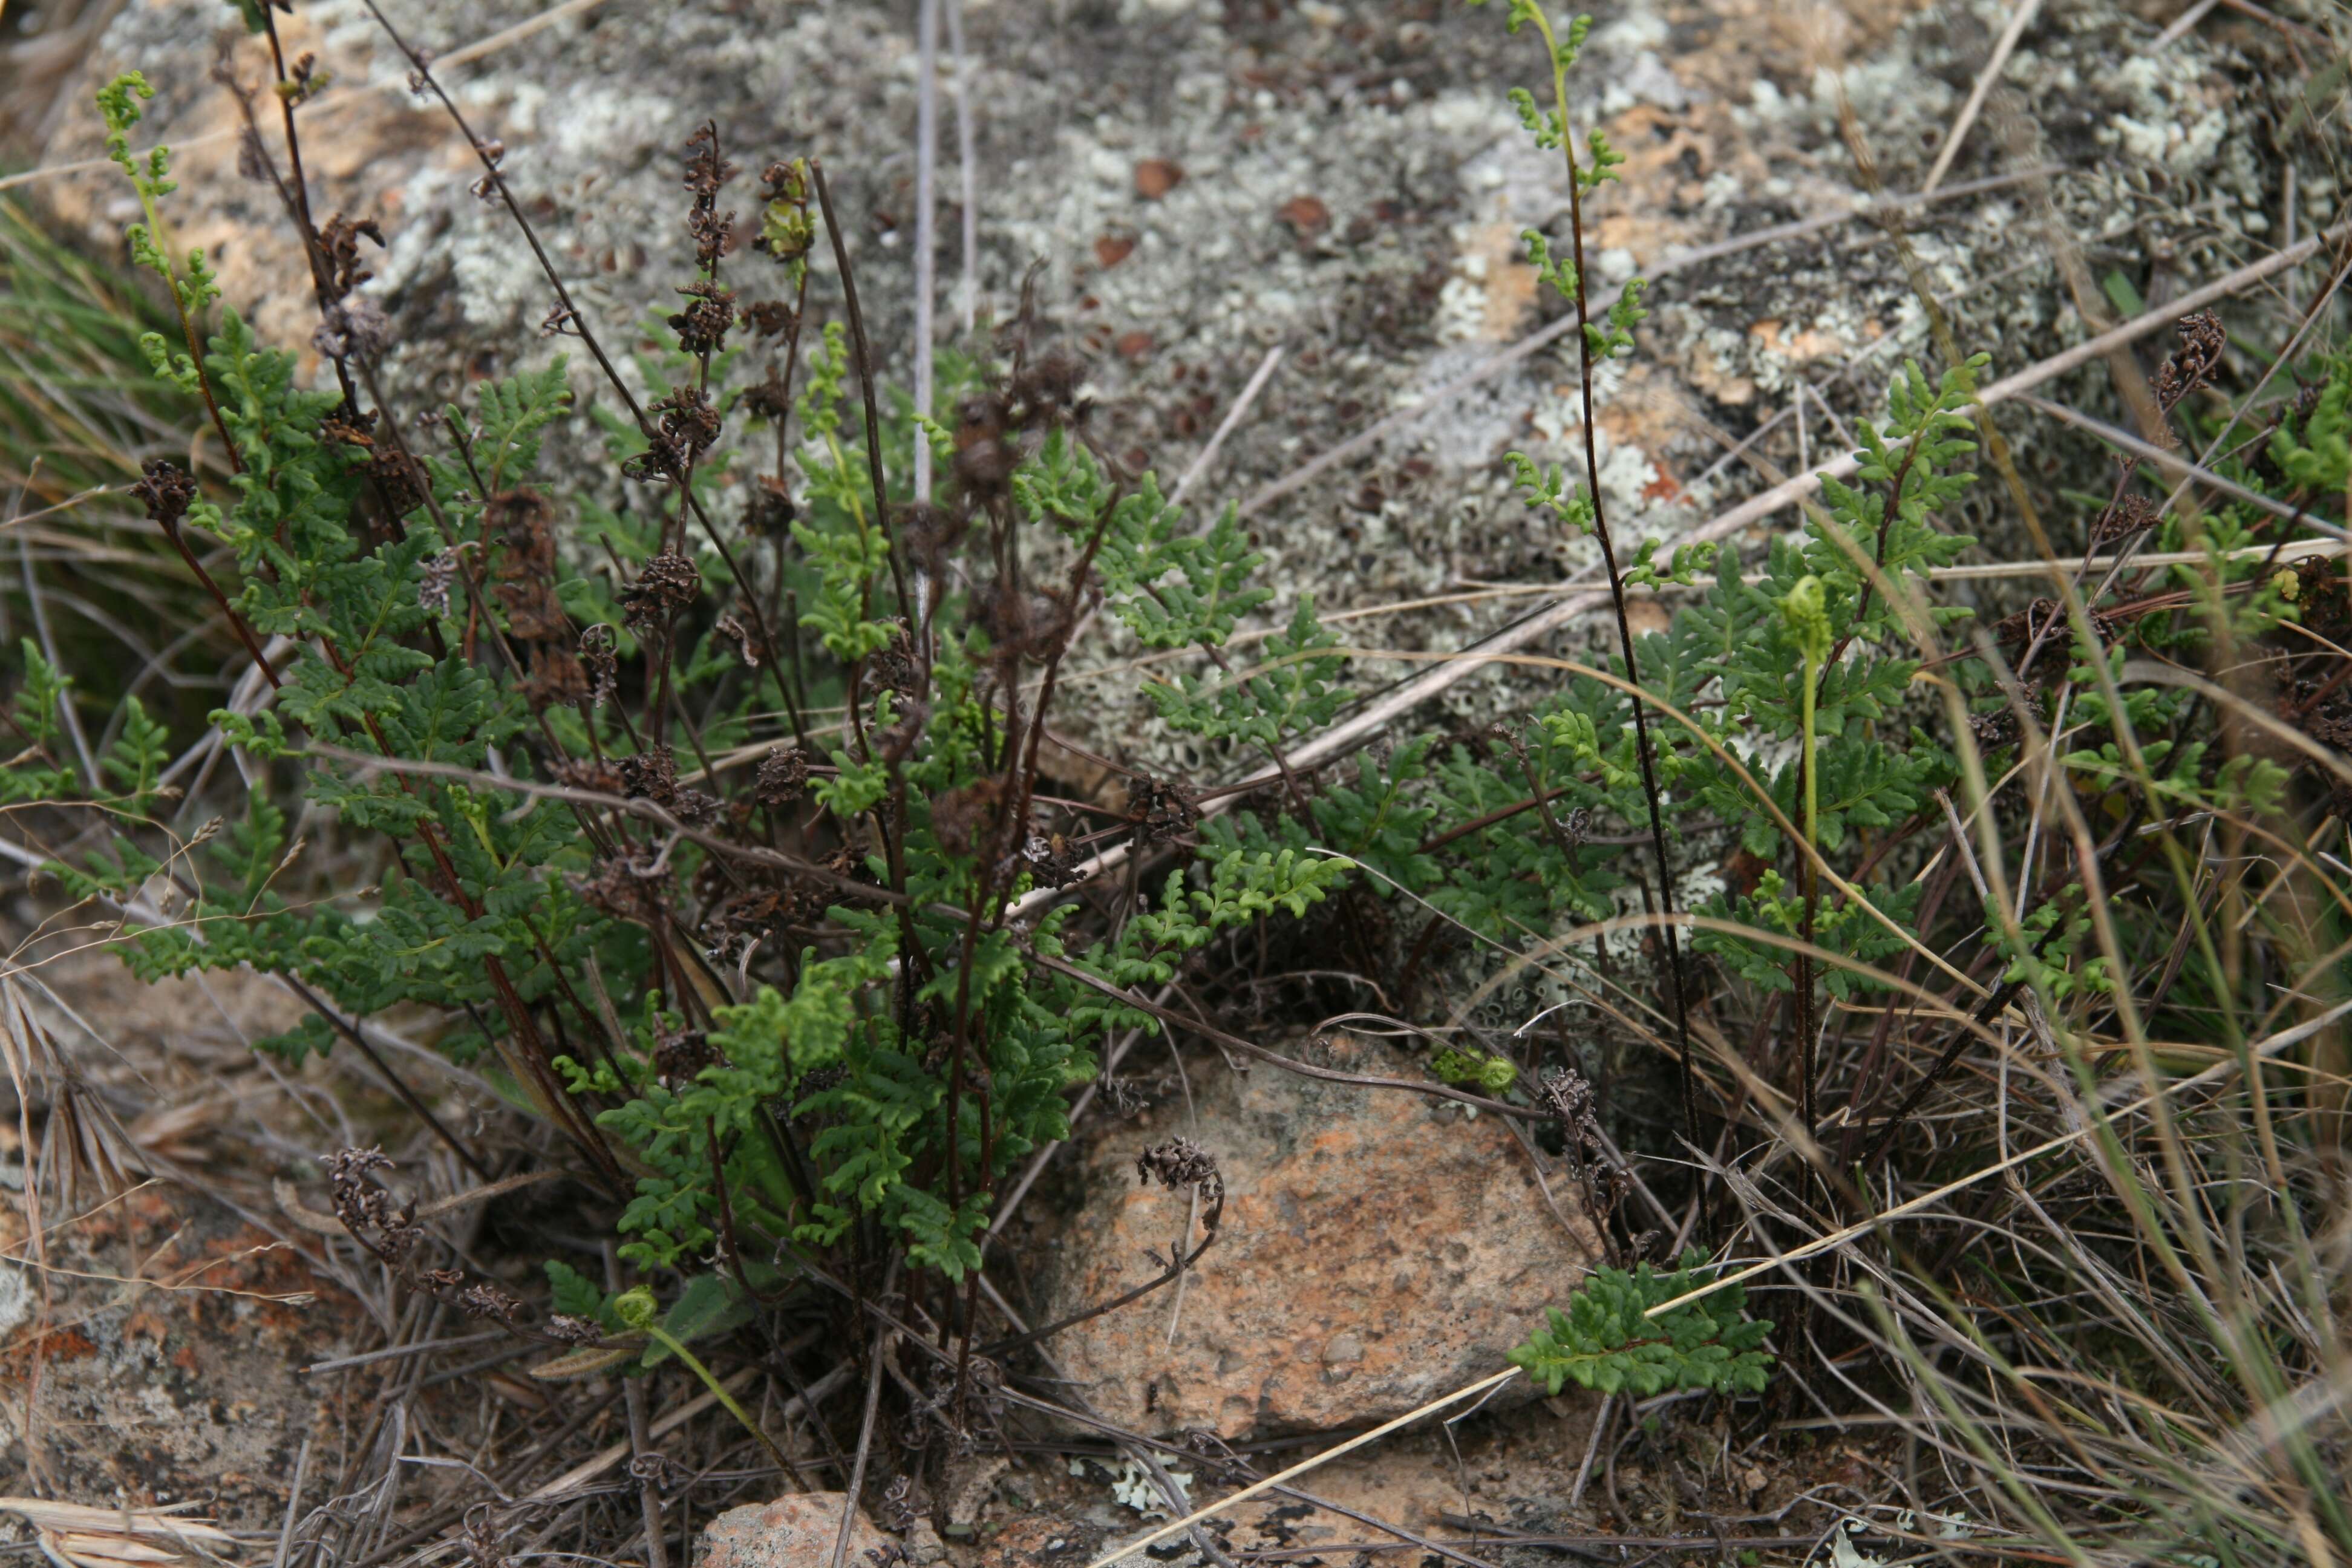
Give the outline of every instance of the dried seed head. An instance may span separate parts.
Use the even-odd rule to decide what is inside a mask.
[[[694,563],[674,552],[664,551],[646,561],[635,581],[622,590],[619,596],[629,626],[641,632],[665,630],[672,619],[691,605],[701,591],[701,575]]]
[[[1201,814],[1185,791],[1175,782],[1146,777],[1131,794],[1127,817],[1141,845],[1150,846],[1161,844],[1187,834],[1198,824]]]
[[[781,539],[787,534],[797,515],[797,510],[788,485],[776,476],[762,475],[755,479],[746,500],[743,523],[748,531],[763,538]]]
[[[599,707],[612,700],[617,689],[617,658],[615,634],[611,626],[597,623],[583,629],[578,639],[578,654],[590,678],[590,700]]]
[[[804,792],[810,776],[811,752],[797,747],[772,749],[761,762],[755,774],[754,798],[763,805],[779,807],[792,804]]]
[[[2183,317],[2175,326],[2181,346],[2159,367],[2154,390],[2160,408],[2167,414],[2209,381],[2228,344],[2227,333],[2216,315],[2208,310]]]
[[[538,642],[530,647],[528,672],[519,689],[534,712],[552,707],[572,708],[588,700],[592,690],[589,676],[575,654],[556,643]]]
[[[698,355],[715,352],[722,346],[725,335],[734,321],[733,292],[709,279],[699,279],[678,289],[693,302],[668,318],[668,325],[678,333],[681,348],[687,353]]]
[[[131,493],[146,507],[148,517],[168,531],[175,528],[197,496],[198,488],[194,477],[164,458],[150,459],[143,467],[144,478],[130,486]]]
[[[2126,495],[2103,510],[2094,522],[2091,531],[2091,541],[2095,545],[2108,545],[2155,528],[2161,520],[2158,505],[2147,497],[2135,493]]]
[[[657,924],[669,903],[671,879],[667,867],[654,868],[617,855],[598,860],[591,876],[576,880],[576,889],[587,903],[613,918],[650,926]]]
[[[386,245],[379,224],[373,219],[352,220],[339,211],[319,230],[319,244],[326,269],[327,292],[331,302],[341,304],[353,290],[373,276],[362,261],[358,241],[364,237],[380,250]]]
[[[1144,1150],[1138,1155],[1137,1165],[1139,1179],[1148,1185],[1154,1177],[1170,1189],[1195,1186],[1219,1178],[1215,1158],[1189,1138],[1180,1136]]]

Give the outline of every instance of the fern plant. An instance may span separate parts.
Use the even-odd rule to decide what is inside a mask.
[[[1675,1389],[1706,1390],[1726,1394],[1762,1393],[1774,1358],[1763,1346],[1774,1324],[1769,1320],[1747,1318],[1744,1287],[1725,1285],[1696,1301],[1669,1306],[1679,1298],[1712,1286],[1717,1276],[1701,1253],[1691,1251],[1674,1268],[1661,1272],[1645,1260],[1631,1271],[1611,1268],[1597,1268],[1572,1292],[1566,1309],[1548,1308],[1545,1323],[1509,1353],[1509,1360],[1553,1396],[1571,1382],[1589,1390],[1645,1397]]]
[[[1946,942],[1901,846],[1943,818],[1936,795],[2065,718],[2064,783],[2129,837],[2202,811],[2268,812],[2294,787],[2281,763],[2217,746],[2190,691],[2128,682],[2123,637],[2187,658],[2321,611],[2333,582],[2250,560],[2263,518],[2226,505],[2196,524],[2111,502],[2093,529],[2200,555],[2163,596],[1974,629],[1933,582],[1973,543],[1945,524],[1970,487],[1979,357],[1895,375],[1853,476],[1760,552],[1622,540],[1598,479],[1594,369],[1639,351],[1642,282],[1597,305],[1585,278],[1584,206],[1625,160],[1573,120],[1569,84],[1591,26],[1509,0],[1508,26],[1541,40],[1552,102],[1514,98],[1535,144],[1563,159],[1568,234],[1528,233],[1530,261],[1579,325],[1583,474],[1511,454],[1519,496],[1545,525],[1597,542],[1612,598],[1614,639],[1528,710],[1482,731],[1399,735],[1335,771],[1294,761],[1349,703],[1349,657],[1307,598],[1281,605],[1234,509],[1202,528],[1092,443],[1076,362],[1035,349],[1027,316],[941,367],[942,419],[881,386],[823,166],[793,157],[761,172],[754,245],[739,250],[722,195],[740,176],[708,125],[686,147],[678,305],[604,339],[551,267],[548,331],[577,351],[427,411],[383,394],[393,330],[364,292],[373,224],[312,220],[290,157],[282,174],[257,128],[247,149],[301,236],[320,310],[318,385],[223,304],[201,257],[168,251],[169,153],[130,157],[143,79],[110,84],[101,108],[143,216],[132,251],[168,284],[187,351],[149,340],[156,384],[205,405],[236,473],[219,499],[159,463],[137,489],[247,653],[257,700],[222,706],[198,733],[126,700],[104,748],[80,747],[75,676],[25,645],[0,800],[65,822],[52,876],[135,917],[120,947],[141,977],[246,965],[294,981],[314,1014],[263,1047],[296,1063],[396,1011],[546,1128],[552,1157],[608,1198],[633,1281],[608,1292],[555,1259],[542,1321],[451,1270],[410,1270],[412,1285],[563,1347],[546,1377],[676,1363],[713,1382],[692,1346],[756,1323],[803,1279],[841,1282],[862,1303],[902,1277],[970,1344],[975,1270],[1013,1173],[1069,1131],[1069,1090],[1096,1078],[1105,1040],[1164,1020],[1145,993],[1183,982],[1221,942],[1330,921],[1375,962],[1402,1033],[1429,1033],[1428,1091],[1533,1118],[1535,1046],[1438,1024],[1422,1000],[1458,937],[1536,964],[1599,1018],[1651,1010],[1677,1060],[1681,1137],[1703,1149],[1701,1107],[1738,1120],[1749,1086],[1721,1087],[1693,1039],[1759,1041],[1819,1155],[1832,1042],[1906,957],[1953,950],[1990,975],[1979,1023],[2020,992],[2097,1005],[2116,983],[2078,868],[2062,863]],[[1743,1298],[1693,1252],[1675,1268],[1595,1269],[1512,1357],[1548,1390],[1758,1392],[1774,1362]],[[1203,817],[1200,787],[1126,768],[1129,805],[1057,795],[1045,760],[1072,647],[1096,611],[1168,662],[1140,688],[1157,729],[1278,785]],[[2229,477],[2263,497],[2341,493],[2350,370],[2339,360]],[[1909,1079],[1847,1076],[1843,1160],[1869,1170],[1954,1059],[1960,1036]],[[1619,1178],[1571,1125],[1570,1155],[1617,1258],[1638,1252]],[[603,472],[541,463],[550,435],[574,426],[573,365],[606,382],[593,417]],[[2216,352],[2201,335],[2165,372],[2168,415],[2210,374]],[[492,146],[469,135],[483,181],[544,258]],[[2198,1027],[2244,972],[2213,962],[2181,1012]],[[229,805],[191,834],[177,793],[218,773]],[[1979,726],[1941,727],[1921,691],[1941,681],[1976,706]],[[1604,928],[1640,909],[1654,949],[1637,955]],[[434,1134],[485,1179],[497,1161],[435,1121]],[[1672,612],[1638,637],[1628,605],[1648,593]],[[364,862],[366,887],[333,880],[327,850]],[[423,92],[439,94],[427,58],[395,36]],[[289,135],[310,77],[278,83]],[[235,562],[216,583],[187,539]],[[1094,874],[1123,845],[1133,880]]]
[[[211,717],[252,781],[241,821],[188,857],[153,815],[173,739],[133,705],[95,795],[58,761],[69,678],[32,655],[14,708],[30,747],[1,777],[9,798],[100,809],[114,826],[53,868],[71,893],[131,905],[162,877],[181,884],[184,918],[129,932],[123,952],[142,977],[247,964],[299,981],[318,1012],[264,1047],[295,1061],[391,1008],[443,1019],[438,1042],[571,1142],[583,1171],[621,1197],[625,1261],[733,1300],[778,1253],[862,1264],[888,1252],[955,1282],[971,1270],[1006,1173],[1067,1130],[1066,1090],[1088,1079],[1108,1030],[1160,1026],[1124,997],[1223,934],[1318,903],[1347,868],[1230,832],[1205,832],[1130,919],[1089,926],[1074,904],[1015,923],[1013,905],[1069,880],[1079,827],[1035,800],[1046,700],[1083,607],[1097,601],[1151,647],[1191,647],[1214,665],[1239,623],[1270,598],[1232,511],[1197,536],[1146,476],[1120,475],[1088,447],[1067,361],[947,362],[962,429],[931,425],[938,506],[913,505],[914,411],[879,404],[856,318],[810,329],[810,258],[823,238],[849,282],[820,168],[792,160],[766,171],[755,279],[729,273],[718,192],[735,175],[709,127],[687,150],[688,307],[640,329],[637,370],[662,395],[598,414],[625,504],[542,487],[541,438],[572,411],[568,362],[479,386],[470,403],[406,418],[375,395],[387,330],[362,293],[364,227],[295,221],[320,257],[321,342],[346,392],[311,390],[228,309],[199,360],[152,349],[157,374],[211,401],[239,469],[226,507],[159,468],[142,492],[159,523],[226,544],[238,570],[220,603],[255,650],[266,701]],[[1264,674],[1180,676],[1152,691],[1171,727],[1275,757],[1343,701],[1334,639],[1302,603]],[[323,899],[287,893],[303,877],[279,789],[295,777],[321,819],[383,845],[375,887]],[[172,277],[160,238],[169,152],[136,166],[147,263]],[[196,257],[174,287],[193,334],[218,299]],[[124,149],[146,84],[126,77],[103,95],[110,130]],[[549,324],[610,366],[592,326],[563,304]],[[778,466],[751,474],[736,433],[772,439]],[[1022,563],[1057,549],[1067,576],[1041,582]],[[785,299],[737,301],[761,277],[782,283]]]

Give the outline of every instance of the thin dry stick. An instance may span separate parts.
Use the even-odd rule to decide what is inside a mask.
[[[299,1504],[307,1479],[307,1471],[313,1441],[307,1433],[299,1453],[287,1508],[273,1558],[273,1568],[286,1568]]]
[[[2196,0],[2147,47],[2146,52],[2153,53],[2170,45],[2195,26],[2219,4],[2219,0]]]
[[[629,1443],[633,1454],[632,1469],[636,1474],[641,1514],[647,1538],[646,1568],[667,1568],[667,1557],[657,1469],[639,1464],[654,1453],[647,1427],[645,1378],[623,1378]],[[607,1289],[618,1293],[622,1284],[614,1245],[608,1239],[602,1247]]]
[[[977,160],[970,67],[962,35],[961,0],[944,0],[950,43],[956,75],[957,122],[961,193],[961,216],[963,270],[960,287],[960,305],[962,330],[967,336],[975,331],[978,291]]]
[[[892,1330],[887,1325],[877,1329],[869,1348],[869,1373],[857,1447],[845,1486],[842,1515],[829,1560],[831,1568],[843,1568],[871,1449],[877,1424],[885,1352]],[[892,1259],[891,1279],[886,1279],[883,1294],[887,1295],[897,1272],[897,1259]]]
[[[2106,1125],[2187,1089],[2215,1082],[2238,1070],[2240,1060],[2233,1058],[2144,1095],[2074,1131],[2057,1136],[1881,1212],[1756,1264],[1728,1271],[1709,1283],[1646,1310],[1645,1317],[1656,1319],[1727,1288],[1843,1246],[1894,1221],[1938,1204],[1980,1182],[2094,1136]],[[1171,1523],[1095,1561],[1087,1568],[1105,1568],[1170,1536],[1446,1407],[1499,1387],[1521,1374],[1515,1366],[1453,1392]],[[2350,999],[2315,1017],[2271,1037],[2250,1049],[2249,1057],[2265,1059],[2325,1029],[2352,1011]]]
[[[1169,499],[1171,506],[1180,505],[1196,480],[1207,470],[1223,445],[1264,387],[1284,355],[1282,347],[1271,348],[1205,446],[1185,470]]]
[[[930,416],[933,397],[933,326],[935,279],[938,37],[940,0],[916,0],[919,15],[919,58],[914,302],[915,306],[914,407],[918,416]],[[913,492],[916,501],[928,502],[931,492],[931,466],[929,434],[919,424],[914,433]]]
[[[2070,407],[2029,394],[2019,399],[2040,412],[2089,433],[2116,448],[2190,482],[2202,484],[2241,501],[2295,523],[2307,526],[2338,540],[2347,537],[2347,530],[2310,515],[2305,510],[2288,506],[2273,498],[2261,494],[2181,457],[2177,451],[2163,447]]]
[[[1604,1396],[1594,1415],[1587,1447],[1575,1476],[1567,1505],[1568,1510],[1572,1511],[1580,1506],[1600,1446],[1605,1434],[1615,1398],[1614,1394]]]
[[[1921,187],[1921,195],[1932,194],[1943,181],[1990,90],[2009,59],[2025,27],[2030,25],[2041,7],[2042,0],[2021,0],[1974,85]]]
[[[625,1437],[519,1500],[540,1503],[562,1497],[631,1458],[632,1445]],[[817,1405],[849,1381],[853,1373],[845,1364],[835,1368],[811,1384],[804,1395],[795,1397],[780,1407],[780,1419],[788,1422],[805,1411],[813,1413]],[[667,1415],[654,1421],[646,1432],[650,1440],[658,1440],[692,1419],[719,1405],[718,1395],[706,1392]],[[725,1380],[722,1384],[730,1394],[740,1394],[757,1375],[757,1369],[746,1369]]]

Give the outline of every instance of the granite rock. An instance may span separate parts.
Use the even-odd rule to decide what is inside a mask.
[[[1199,1142],[1216,1158],[1227,1190],[1219,1236],[1186,1282],[1180,1311],[1172,1286],[1057,1335],[1055,1352],[1106,1418],[1161,1433],[1200,1427],[1231,1439],[1253,1431],[1325,1428],[1392,1416],[1497,1370],[1544,1310],[1573,1290],[1598,1248],[1587,1221],[1564,1204],[1573,1237],[1546,1204],[1528,1158],[1500,1121],[1411,1093],[1333,1084],[1260,1065],[1244,1076],[1216,1069],[1193,1075]],[[1122,1124],[1083,1149],[1082,1205],[1063,1236],[1047,1316],[1059,1319],[1155,1276],[1189,1218],[1186,1194],[1138,1184],[1134,1161],[1140,1147],[1190,1129],[1178,1100],[1153,1122]],[[1343,1036],[1293,1049],[1344,1071],[1418,1078],[1421,1069],[1387,1046]]]
[[[841,1491],[787,1495],[764,1504],[743,1504],[719,1514],[706,1527],[696,1557],[695,1568],[821,1568],[830,1563],[846,1498]],[[869,1550],[879,1551],[890,1543],[860,1508],[852,1526],[845,1563],[863,1566]]]

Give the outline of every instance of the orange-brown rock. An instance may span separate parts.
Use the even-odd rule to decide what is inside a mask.
[[[1055,1355],[1108,1419],[1156,1432],[1204,1427],[1230,1438],[1256,1430],[1319,1428],[1391,1416],[1502,1368],[1508,1349],[1580,1280],[1594,1250],[1589,1226],[1573,1239],[1545,1204],[1527,1156],[1500,1122],[1409,1092],[1338,1085],[1258,1065],[1244,1079],[1219,1068],[1193,1074],[1200,1142],[1218,1159],[1227,1190],[1220,1237],[1186,1282],[1180,1310],[1172,1285],[1056,1336]],[[1180,1099],[1093,1142],[1084,1152],[1084,1203],[1060,1248],[1069,1264],[1052,1284],[1050,1318],[1114,1297],[1157,1274],[1189,1217],[1184,1194],[1138,1185],[1134,1158],[1141,1147],[1191,1129]],[[1419,1062],[1382,1045],[1341,1037],[1290,1048],[1339,1069],[1419,1079]]]
[[[821,1568],[830,1563],[847,1496],[838,1491],[787,1495],[766,1504],[743,1504],[718,1515],[706,1529],[695,1556],[695,1568]],[[852,1525],[845,1562],[856,1565],[868,1562],[867,1552],[882,1552],[889,1543],[859,1508]]]

